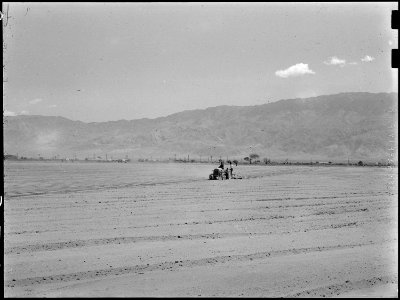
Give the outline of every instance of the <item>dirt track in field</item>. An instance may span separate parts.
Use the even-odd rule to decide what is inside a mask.
[[[398,269],[397,224],[397,169],[374,168],[318,167],[311,168],[299,167],[292,172],[278,173],[272,176],[268,172],[254,176],[243,169],[244,180],[194,181],[126,187],[96,191],[80,191],[67,193],[13,197],[5,202],[5,296],[68,296],[223,296],[304,297],[397,296]]]

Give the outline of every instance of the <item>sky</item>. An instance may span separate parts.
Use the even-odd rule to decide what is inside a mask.
[[[346,92],[398,92],[398,69],[391,69],[391,49],[398,48],[398,32],[391,29],[391,11],[399,8],[397,2],[373,2],[331,3],[88,3],[4,3],[2,11],[7,12],[3,26],[4,30],[3,53],[3,115],[37,115],[60,116],[85,122],[98,122],[163,117],[180,111],[227,105],[243,106],[258,105],[283,99],[304,98]]]

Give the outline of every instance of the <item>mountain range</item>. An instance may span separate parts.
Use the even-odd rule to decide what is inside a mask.
[[[71,157],[76,156],[80,158],[98,156],[140,158],[160,158],[187,157],[206,160],[211,156],[216,157],[242,158],[256,152],[261,158],[280,159],[348,161],[346,159],[379,161],[384,160],[397,161],[398,93],[372,93],[356,92],[297,99],[288,99],[256,106],[220,106],[204,109],[185,111],[159,118],[86,123],[67,119],[63,117],[30,115],[8,116],[3,117],[4,143],[4,154],[17,154],[32,157],[42,156],[47,157]]]

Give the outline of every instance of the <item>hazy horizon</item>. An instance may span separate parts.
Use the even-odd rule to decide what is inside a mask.
[[[397,69],[391,69],[391,49],[398,46],[397,31],[390,28],[391,10],[399,8],[397,3],[386,2],[350,3],[56,3],[5,3],[3,9],[9,6],[4,25],[3,115],[32,115],[59,116],[84,122],[102,122],[120,120],[154,119],[189,110],[198,110],[220,106],[254,106],[287,99],[305,98],[349,92],[398,93]]]

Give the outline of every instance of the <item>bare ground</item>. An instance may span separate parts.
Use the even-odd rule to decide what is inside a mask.
[[[297,297],[398,297],[398,234],[397,169],[359,168],[301,168],[291,174],[253,177],[241,180],[203,181],[140,186],[98,191],[16,197],[5,201],[5,297],[141,296],[196,296]]]

